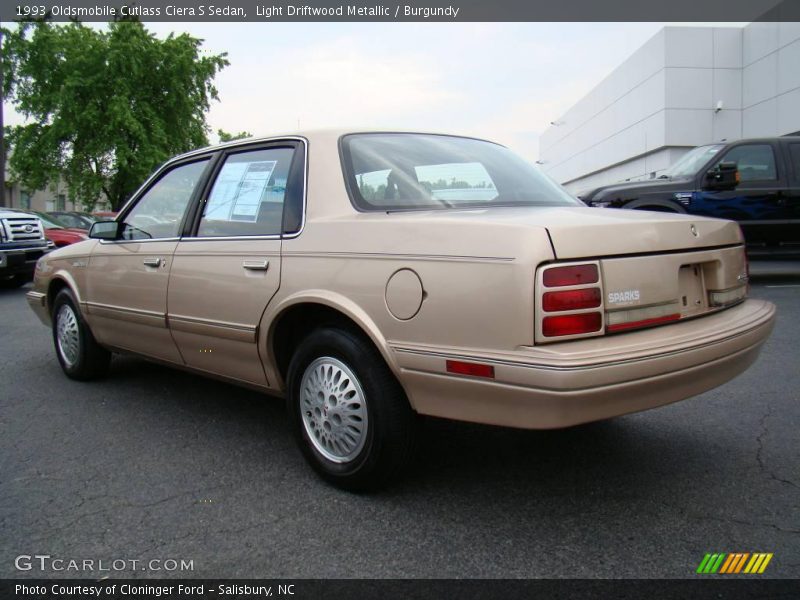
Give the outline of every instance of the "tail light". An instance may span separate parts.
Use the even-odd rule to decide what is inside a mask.
[[[599,272],[597,264],[586,264],[584,265],[579,265],[559,267],[553,267],[544,271],[543,276],[543,284],[547,287],[558,287],[597,283],[599,279]]]
[[[743,284],[735,288],[725,290],[709,291],[709,304],[714,307],[723,307],[738,303],[746,298],[748,290],[747,284]]]
[[[581,289],[571,290],[544,293],[542,299],[543,309],[548,312],[554,312],[585,309],[586,308],[596,308],[600,306],[601,302],[601,297],[599,288],[585,288]]]
[[[602,317],[600,312],[591,312],[558,316],[552,316],[544,317],[542,326],[543,334],[548,337],[555,337],[571,335],[577,335],[599,331],[602,327]]]
[[[603,293],[599,273],[599,262],[591,262],[576,264],[547,266],[539,270],[537,282],[537,298],[540,316],[537,320],[536,338],[538,342],[602,335],[604,326]]]
[[[732,305],[740,302],[746,298],[749,293],[750,287],[749,281],[750,279],[749,262],[746,251],[746,247],[743,247],[742,252],[743,254],[742,259],[744,271],[737,276],[737,285],[726,289],[708,290],[708,300],[710,306],[720,308]]]

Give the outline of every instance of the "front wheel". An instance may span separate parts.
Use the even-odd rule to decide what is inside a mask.
[[[57,358],[62,369],[68,377],[78,380],[89,380],[99,378],[106,374],[110,363],[111,353],[98,344],[81,315],[74,297],[70,291],[65,288],[56,295],[53,305],[52,321],[54,342]]]
[[[410,463],[416,438],[417,420],[401,387],[380,355],[370,342],[357,333],[337,328],[322,328],[311,333],[297,348],[289,367],[287,403],[293,429],[305,458],[322,477],[341,488],[352,490],[376,489],[395,477]]]

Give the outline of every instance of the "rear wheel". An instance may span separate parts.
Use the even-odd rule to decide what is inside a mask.
[[[56,295],[53,305],[52,322],[54,343],[58,360],[65,374],[72,379],[81,380],[89,380],[101,377],[107,373],[112,354],[97,343],[81,315],[71,291],[65,288]]]
[[[298,347],[289,365],[287,402],[293,429],[305,458],[322,477],[341,488],[352,490],[366,490],[380,487],[398,476],[411,461],[416,435],[417,419],[401,387],[376,349],[360,334],[337,328],[323,328],[312,332]]]

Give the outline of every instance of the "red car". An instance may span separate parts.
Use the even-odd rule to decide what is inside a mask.
[[[52,215],[36,211],[30,211],[14,209],[8,209],[38,217],[43,223],[45,230],[45,237],[54,243],[56,247],[62,247],[88,239],[88,231],[84,229],[66,227],[55,219]]]

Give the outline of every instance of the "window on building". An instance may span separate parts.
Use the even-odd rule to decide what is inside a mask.
[[[777,179],[776,163],[773,148],[768,144],[748,144],[735,147],[726,153],[719,162],[733,162],[737,164],[742,182],[755,181],[769,181]]]
[[[64,211],[66,208],[66,195],[64,194],[58,194],[57,199],[56,206],[56,210],[60,211]]]
[[[26,190],[20,190],[20,208],[28,210],[31,208],[31,193]]]

